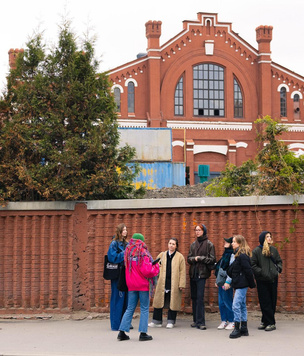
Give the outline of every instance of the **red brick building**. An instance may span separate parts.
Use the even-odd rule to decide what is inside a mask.
[[[172,128],[172,149],[174,162],[185,162],[190,179],[190,184],[194,184],[199,165],[209,165],[211,175],[224,169],[227,161],[239,165],[244,161],[255,156],[257,149],[254,121],[259,117],[269,115],[273,118],[280,118],[281,122],[289,126],[289,130],[283,138],[291,149],[301,154],[304,149],[304,109],[303,105],[304,77],[272,61],[271,54],[272,26],[260,26],[256,28],[257,50],[232,30],[232,24],[219,22],[216,13],[198,13],[196,21],[183,21],[183,30],[164,44],[160,44],[162,21],[150,21],[146,22],[147,53],[138,55],[137,59],[113,69],[108,73],[113,83],[112,88],[118,108],[120,125],[123,127]]]

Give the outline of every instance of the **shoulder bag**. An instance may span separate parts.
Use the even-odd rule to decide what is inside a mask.
[[[104,267],[103,278],[107,280],[118,279],[119,275],[119,269],[120,271],[119,264],[117,263],[112,263],[108,261],[108,257],[109,256],[105,255],[104,262]]]

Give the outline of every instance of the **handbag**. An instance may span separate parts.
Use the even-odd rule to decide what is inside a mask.
[[[227,273],[223,268],[219,267],[218,273],[216,279],[216,283],[218,287],[222,287],[225,283],[227,278]]]
[[[219,268],[216,278],[216,283],[218,287],[222,287],[225,283],[227,278],[227,272],[221,267],[222,263],[222,259],[219,266]]]
[[[126,282],[125,270],[125,266],[123,263],[120,267],[119,271],[119,275],[117,287],[119,291],[126,292],[128,291],[128,288]]]
[[[108,261],[108,257],[109,256],[105,255],[104,262],[104,267],[103,278],[107,280],[118,279],[120,270],[119,265],[118,263],[112,263]]]

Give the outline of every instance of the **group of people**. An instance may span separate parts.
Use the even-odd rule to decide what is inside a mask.
[[[195,241],[191,244],[187,260],[189,265],[190,287],[193,316],[191,327],[206,331],[204,299],[206,281],[214,270],[215,276],[221,275],[221,279],[216,278],[215,284],[218,289],[218,301],[221,318],[221,323],[218,327],[219,330],[232,330],[229,337],[233,339],[248,335],[246,297],[248,288],[257,288],[259,301],[262,313],[260,330],[271,331],[276,329],[275,315],[277,296],[278,276],[282,269],[282,261],[278,251],[273,245],[272,234],[268,231],[263,231],[259,236],[259,244],[252,252],[245,238],[241,235],[237,235],[224,239],[224,251],[220,259],[216,261],[215,249],[213,244],[208,238],[206,225],[199,224],[195,226]],[[181,309],[182,291],[186,285],[186,265],[184,256],[178,251],[178,239],[171,237],[168,242],[168,249],[160,253],[154,261],[146,246],[144,236],[136,232],[128,242],[127,235],[127,227],[123,224],[119,224],[108,251],[108,260],[113,263],[124,264],[126,281],[128,292],[123,292],[118,289],[118,280],[111,280],[111,290],[110,313],[111,329],[119,331],[117,339],[121,341],[131,338],[126,334],[132,329],[133,315],[139,300],[140,304],[139,341],[152,341],[152,336],[147,333],[149,327],[162,327],[163,321],[163,308],[168,309],[166,328],[172,329],[176,322],[177,312]],[[148,323],[149,315],[150,298],[154,290],[152,322]]]

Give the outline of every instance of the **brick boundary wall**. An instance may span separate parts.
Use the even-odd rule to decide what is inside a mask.
[[[168,239],[173,236],[179,238],[179,249],[186,259],[190,244],[194,239],[194,225],[201,222],[207,226],[209,239],[215,244],[217,259],[221,256],[223,249],[223,238],[238,234],[244,235],[252,249],[258,245],[258,235],[263,230],[270,230],[273,234],[275,242],[280,244],[288,237],[290,241],[279,251],[283,261],[283,272],[279,277],[278,311],[304,313],[304,237],[304,197],[297,198],[299,203],[296,207],[291,196],[274,197],[206,198],[99,201],[78,202],[10,203],[6,208],[0,208],[0,313],[62,313],[81,310],[93,312],[109,312],[110,282],[103,279],[103,261],[116,227],[121,221],[127,225],[129,238],[136,232],[142,233],[154,258],[161,251],[166,250]],[[212,312],[218,310],[217,297],[217,290],[214,285],[215,279],[213,274],[207,282],[205,298],[206,309]],[[191,304],[188,271],[187,264],[187,286],[183,293],[182,310],[191,313]],[[247,305],[250,310],[259,309],[256,289],[248,291]],[[290,233],[296,213],[298,221],[295,226],[295,233]]]

